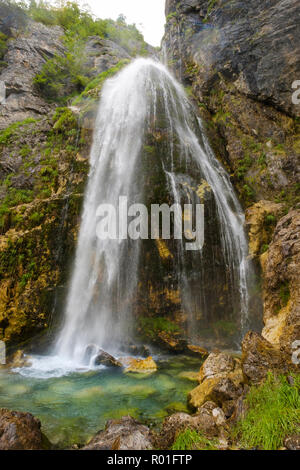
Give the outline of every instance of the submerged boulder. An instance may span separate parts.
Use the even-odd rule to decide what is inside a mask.
[[[125,372],[138,373],[152,373],[157,371],[157,366],[155,362],[152,357],[149,357],[145,359],[139,359],[129,357],[120,359],[122,363],[125,368]]]
[[[0,409],[0,450],[43,450],[48,449],[52,446],[41,431],[41,422],[30,413],[25,413],[4,409]]]
[[[141,424],[133,418],[128,416],[122,418],[119,420],[112,420],[107,422],[105,430],[98,433],[82,450],[149,450],[153,449],[152,436],[149,428]]]

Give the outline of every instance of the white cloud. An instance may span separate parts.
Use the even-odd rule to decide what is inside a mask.
[[[125,15],[128,23],[136,23],[137,27],[143,34],[146,42],[154,46],[159,46],[164,33],[165,15],[165,0],[86,0],[80,2],[89,6],[92,12],[99,18],[106,18],[117,19],[120,13]]]

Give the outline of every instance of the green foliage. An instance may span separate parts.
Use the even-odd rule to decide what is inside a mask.
[[[262,244],[261,250],[261,254],[266,253],[268,251],[269,247],[269,246],[268,244],[264,244],[263,246]]]
[[[88,72],[87,71],[84,65],[85,60],[84,47],[84,43],[81,41],[71,41],[68,45],[67,51],[65,55],[61,56],[57,54],[51,59],[47,60],[43,67],[41,72],[34,78],[34,83],[40,92],[47,100],[52,101],[64,102],[68,99],[70,94],[77,94],[83,90],[89,79],[84,75]]]
[[[122,69],[126,65],[130,62],[128,59],[124,59],[119,61],[117,65],[103,72],[89,82],[80,96],[75,99],[72,104],[75,105],[80,103],[83,99],[91,96],[93,90],[95,90],[94,98],[98,98],[99,91],[103,85],[105,80],[112,77]]]
[[[221,320],[213,324],[214,329],[218,331],[223,336],[229,337],[234,335],[237,331],[237,327],[235,323],[233,322],[228,321],[224,320]]]
[[[290,292],[289,283],[287,282],[283,283],[282,283],[280,287],[280,294],[281,304],[282,308],[286,306],[288,303],[290,299]]]
[[[258,163],[262,168],[266,168],[267,164],[266,161],[266,157],[267,159],[265,152],[262,152],[259,157],[258,159]]]
[[[147,47],[142,35],[134,25],[127,25],[125,17],[120,16],[117,21],[99,19],[95,19],[89,11],[81,7],[74,1],[61,1],[59,6],[54,7],[50,3],[41,1],[37,3],[35,0],[30,2],[28,8],[24,7],[28,14],[35,20],[48,25],[60,25],[64,30],[63,40],[66,51],[64,55],[57,54],[52,58],[47,60],[42,70],[34,79],[34,83],[43,96],[50,101],[66,102],[71,97],[81,92],[89,81],[87,68],[85,64],[86,58],[84,53],[86,41],[89,36],[98,36],[102,38],[107,38],[119,44],[133,56],[147,54]]]
[[[142,329],[147,336],[151,338],[155,338],[158,332],[164,332],[172,334],[179,334],[181,331],[179,327],[175,324],[169,320],[163,317],[156,317],[152,318],[148,317],[143,317],[145,318],[140,318],[140,325]]]
[[[205,437],[202,433],[190,429],[186,429],[185,431],[178,434],[174,443],[171,450],[176,451],[202,450],[217,450],[217,440],[210,440]]]
[[[121,46],[132,56],[142,55],[142,56],[147,54],[146,42],[145,42],[142,34],[138,30],[135,24],[130,25],[126,23],[126,18],[122,15],[120,15],[117,21],[108,20],[106,27],[106,32],[105,36],[107,37]]]
[[[0,228],[2,229],[4,228],[11,213],[11,208],[15,207],[21,204],[25,204],[31,202],[33,199],[33,192],[30,190],[18,189],[14,188],[9,185],[7,188],[6,194],[0,205]],[[18,217],[15,216],[14,220],[11,221],[14,223],[16,223],[20,221]]]
[[[264,221],[265,225],[270,226],[275,226],[277,224],[277,220],[276,216],[273,215],[273,214],[269,214],[265,216]]]
[[[41,214],[37,212],[35,212],[30,215],[29,220],[33,222],[35,224],[39,224],[42,219],[44,218],[44,214]]]
[[[7,50],[7,36],[0,32],[0,60],[2,60]]]
[[[252,387],[247,397],[246,402],[248,406],[248,410],[245,417],[238,423],[234,430],[234,437],[238,438],[240,445],[248,449],[257,448],[264,450],[275,450],[283,446],[284,439],[294,433],[300,433],[300,375],[294,375],[295,384],[293,386],[289,384],[284,376],[276,378],[270,373],[267,379],[262,385],[256,387]]]
[[[63,107],[61,108],[57,108],[53,117],[53,130],[57,133],[62,133],[67,134],[73,130],[73,129],[77,130],[78,124],[77,120],[75,116],[69,108]]]
[[[173,18],[176,18],[178,14],[177,14],[176,10],[175,12],[173,12],[167,15],[166,20],[167,22]]]
[[[255,193],[253,189],[247,184],[245,184],[242,189],[243,196],[244,196],[247,202],[252,201],[255,197]]]
[[[34,118],[29,118],[23,121],[17,122],[16,122],[12,124],[5,129],[1,131],[0,132],[0,145],[5,145],[9,144],[9,143],[16,134],[16,131],[23,126],[33,123],[37,122]]]
[[[248,153],[246,153],[243,159],[239,160],[239,165],[237,171],[237,177],[240,179],[244,178],[244,177],[249,169],[250,169],[253,163],[253,161],[251,157],[250,157]]]

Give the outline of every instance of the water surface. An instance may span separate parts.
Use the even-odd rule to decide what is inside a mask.
[[[43,431],[52,443],[59,447],[64,448],[76,444],[85,444],[95,433],[104,428],[106,421],[113,418],[119,418],[128,414],[151,426],[158,426],[165,417],[176,411],[186,411],[187,393],[198,384],[180,376],[183,372],[199,370],[201,364],[199,359],[181,356],[157,359],[158,371],[150,375],[125,374],[121,370],[104,368],[75,372],[69,371],[65,376],[59,368],[55,377],[54,368],[50,377],[40,369],[38,373],[35,369],[23,369],[18,372],[0,368],[0,407],[14,410],[30,412],[41,420]]]

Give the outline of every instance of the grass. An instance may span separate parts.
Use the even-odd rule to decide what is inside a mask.
[[[300,375],[294,375],[294,385],[290,385],[287,381],[286,377],[282,376],[276,378],[270,373],[264,383],[256,387],[252,387],[246,399],[248,410],[245,417],[236,426],[233,433],[235,438],[237,438],[241,446],[247,449],[256,448],[263,450],[275,450],[281,448],[284,443],[284,439],[290,435],[300,432]]]
[[[171,450],[176,451],[202,450],[216,450],[217,440],[210,440],[205,437],[202,433],[190,429],[186,429],[186,430],[178,434],[174,443]]]

